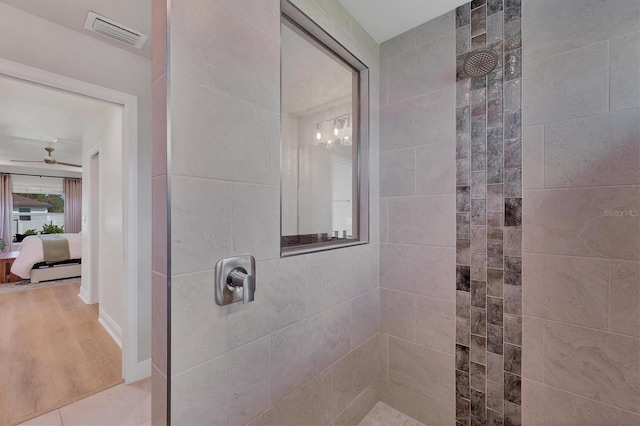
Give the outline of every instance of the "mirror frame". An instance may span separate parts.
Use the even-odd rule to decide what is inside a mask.
[[[283,247],[282,242],[282,177],[280,187],[280,239],[281,257],[286,257],[302,254],[336,249],[369,243],[369,162],[370,158],[369,141],[369,68],[344,46],[288,0],[281,0],[281,25],[286,25],[319,49],[330,53],[353,68],[357,72],[358,88],[357,111],[353,111],[357,118],[358,127],[354,126],[354,140],[357,145],[357,157],[353,160],[356,192],[355,192],[358,214],[353,222],[354,236],[357,230],[357,238],[308,244],[288,247]],[[282,92],[282,73],[281,75],[281,94]]]

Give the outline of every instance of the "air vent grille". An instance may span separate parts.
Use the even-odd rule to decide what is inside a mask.
[[[95,32],[136,48],[140,49],[147,39],[147,35],[135,30],[103,16],[99,15],[94,12],[89,12],[84,28],[90,31]]]

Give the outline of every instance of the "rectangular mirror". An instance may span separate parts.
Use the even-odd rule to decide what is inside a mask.
[[[281,250],[283,256],[329,249],[368,242],[368,70],[366,66],[290,3],[282,1],[281,48],[281,94],[282,98],[281,125]]]

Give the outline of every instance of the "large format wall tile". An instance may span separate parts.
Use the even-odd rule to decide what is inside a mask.
[[[525,225],[523,231],[523,250],[527,252],[636,260],[640,259],[640,218],[632,213],[640,209],[640,188],[636,186],[622,187],[561,189],[555,190],[531,190],[525,192],[523,221]]]
[[[394,219],[388,224],[389,242],[428,245],[446,247],[453,247],[455,243],[455,195],[436,195],[410,198],[394,198],[389,200],[388,209],[389,217]],[[424,212],[419,215],[415,212]]]
[[[419,47],[425,44],[433,42],[437,39],[440,39],[443,35],[453,34],[455,30],[455,10],[452,10],[444,14],[414,28],[416,39],[416,46]],[[452,55],[451,60],[456,60]]]
[[[523,1],[523,39],[527,41],[524,51],[524,62],[534,61],[564,52],[606,40],[638,30],[640,26],[640,4],[635,0],[564,0],[560,1],[550,0]]]
[[[172,198],[171,216],[172,220],[171,263],[171,273],[178,274],[213,269],[217,260],[231,253],[232,241],[231,227],[232,223],[232,186],[230,182],[215,181],[197,178],[174,176],[171,184]]]
[[[451,301],[446,301],[425,297],[417,297],[416,308],[416,343],[439,350],[444,352],[453,354],[455,349],[455,303]]]
[[[175,374],[205,361],[305,318],[305,292],[303,284],[305,273],[279,260],[257,263],[256,300],[260,303],[237,304],[220,307],[215,304],[213,270],[192,274],[174,276],[172,284],[172,369]]]
[[[271,335],[271,347],[272,363],[271,378],[272,382],[271,393],[271,402],[275,403],[291,391],[320,372],[349,351],[350,347],[350,303],[345,303],[278,331]]]
[[[189,81],[174,76],[171,89],[172,133],[171,159],[172,174],[203,177],[244,182],[279,184],[279,175],[273,182],[272,169],[279,170],[279,162],[272,164],[271,157],[273,147],[279,147],[279,114],[270,112],[220,91],[200,86]],[[246,117],[251,117],[253,125],[246,125]],[[217,123],[213,130],[211,123]]]
[[[614,332],[640,337],[640,303],[637,302],[640,300],[640,263],[636,262],[626,261],[612,260],[610,266],[610,330]]]
[[[352,300],[352,315],[351,348],[355,348],[377,333],[379,331],[380,291],[376,288]]]
[[[251,253],[257,261],[279,258],[280,252],[280,187],[239,183],[234,183],[232,187],[232,205],[233,253]]]
[[[259,340],[172,377],[171,387],[172,419],[181,424],[206,424],[243,425],[269,407],[270,381],[270,338]]]
[[[625,409],[640,413],[640,343],[637,338],[626,337],[609,333],[552,322],[545,322],[544,337],[544,355],[545,383],[560,388]]]
[[[437,91],[454,84],[454,75],[451,71],[455,62],[455,35],[451,33],[440,38],[427,43],[415,49],[408,50],[401,54],[397,55],[387,63],[388,83],[388,102],[392,104],[420,95]]]
[[[380,115],[380,150],[384,151],[441,142],[454,139],[455,119],[452,113],[454,106],[454,91],[452,87],[381,108]],[[429,117],[428,121],[424,117]]]
[[[416,152],[416,194],[420,195],[439,194],[451,194],[455,192],[455,167],[452,166],[455,158],[455,144],[453,140],[445,143],[431,144],[417,147]]]
[[[278,40],[267,36],[260,30],[231,11],[228,5],[222,2],[198,1],[172,3],[171,14],[171,74],[196,82],[200,85],[217,89],[278,114],[280,108],[279,101],[280,73],[279,54],[280,46]],[[260,2],[250,2],[251,6],[245,3],[244,8],[255,8]],[[221,125],[224,121],[215,121]],[[237,115],[238,118],[247,116]]]
[[[379,400],[376,390],[377,382],[375,381],[367,388],[331,422],[330,426],[347,426],[358,425]]]
[[[379,345],[377,336],[374,336],[357,348],[337,361],[331,368],[332,383],[331,390],[331,418],[335,418],[359,395],[368,387],[377,380],[379,359]]]
[[[525,401],[525,408],[523,412],[522,424],[526,426],[599,426],[607,425],[626,426],[637,426],[640,422],[640,416],[624,410],[618,409],[610,405],[605,404],[529,380],[523,379],[523,401]]]
[[[433,247],[413,245],[391,244],[382,244],[380,260],[381,270],[381,287],[391,289],[406,291],[411,293],[454,301],[455,289],[449,284],[455,280],[455,249],[451,248]]]
[[[414,295],[406,293],[383,289],[380,289],[380,322],[381,332],[411,341],[415,341],[416,325],[415,321],[416,315],[416,299]]]
[[[277,7],[278,3],[272,0],[263,0],[252,2],[250,7],[232,0],[222,0],[223,3],[228,6],[231,11],[239,16],[243,19],[273,38],[277,40],[280,36],[279,25],[280,27],[280,9]]]
[[[640,81],[637,77],[640,73],[640,33],[635,32],[610,41],[610,110],[614,111],[640,107]]]
[[[523,124],[527,126],[599,114],[608,112],[609,105],[608,52],[608,44],[604,42],[554,57],[530,63],[523,69]]]
[[[389,60],[394,57],[410,50],[415,49],[416,45],[416,29],[414,28],[393,37],[380,44],[380,54],[381,60]]]
[[[452,27],[447,34],[439,38],[430,40],[426,39],[429,30],[425,25],[421,28],[417,28],[416,34],[418,47],[416,53],[418,60],[418,69],[414,79],[418,81],[418,94],[430,93],[455,84],[455,74],[452,72],[455,65],[455,35]],[[392,102],[391,96],[389,101]]]
[[[395,408],[405,414],[412,417],[421,422],[428,425],[440,425],[453,426],[455,423],[455,410],[452,406],[440,404],[434,400],[407,388],[389,381],[378,380],[378,396],[381,401]]]
[[[281,262],[291,269],[300,268],[305,274],[301,281],[306,285],[306,295],[307,315],[309,316],[334,306],[344,301],[360,295],[377,286],[372,279],[372,268],[377,263],[374,258],[372,264],[372,252],[376,245],[362,245],[354,247],[332,250],[300,256],[291,257],[282,259]],[[357,257],[358,261],[354,262]]]
[[[522,181],[523,189],[536,189],[544,187],[544,125],[523,128],[522,151],[523,164]]]
[[[638,110],[631,110],[617,113],[545,125],[544,168],[545,188],[640,184],[640,114]],[[640,50],[640,44],[636,47]]]
[[[542,319],[524,316],[522,327],[523,340],[522,345],[522,376],[539,382],[543,382],[544,355],[543,350],[544,346],[543,337],[543,330],[544,324]]]
[[[288,395],[268,410],[253,420],[248,426],[274,426],[304,424],[317,425],[327,425],[331,419],[330,406],[330,401],[332,393],[331,384],[331,371],[327,369]]]
[[[597,259],[531,254],[526,254],[523,258],[523,279],[527,284],[523,286],[523,310],[525,315],[554,320],[605,330],[608,326],[609,261],[604,259]]]
[[[380,153],[380,195],[383,197],[394,196],[415,195],[416,173],[415,148],[397,150]]]
[[[454,406],[454,356],[401,340],[390,336],[389,341],[389,381],[417,392],[443,405]]]

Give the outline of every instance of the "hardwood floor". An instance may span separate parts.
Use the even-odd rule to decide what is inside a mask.
[[[0,295],[0,425],[12,425],[41,414],[121,383],[121,350],[98,322],[98,305],[86,305],[77,296],[80,283],[48,287]]]

